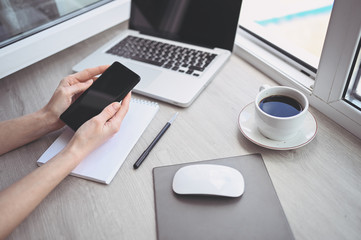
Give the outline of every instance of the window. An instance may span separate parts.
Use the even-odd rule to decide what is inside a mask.
[[[129,17],[130,0],[0,0],[0,79],[51,55],[73,45],[118,24],[126,21]]]
[[[333,0],[294,0],[290,1],[278,0],[266,1],[268,0],[243,0],[239,24],[242,29],[264,42],[282,54],[314,73],[316,73],[326,33],[333,4]]]
[[[24,38],[45,29],[72,18],[73,17],[102,5],[110,1],[111,0],[105,0],[101,1],[97,0],[89,0],[75,1],[65,0],[61,1],[51,0],[14,1],[13,1],[6,0],[0,2],[0,48]]]
[[[274,17],[266,16],[259,17],[260,11],[254,18],[250,12],[245,13],[252,16],[242,25],[242,18],[247,8],[247,0],[244,0],[240,17],[241,25],[235,41],[235,52],[282,85],[292,86],[308,94],[311,105],[344,127],[361,139],[361,128],[360,91],[361,87],[360,78],[360,55],[361,23],[361,0],[335,0],[333,4],[329,1],[324,0],[306,1],[297,1],[305,4],[309,2],[317,3],[324,2],[323,8],[320,4],[315,11],[311,9],[301,11],[301,15],[306,13],[325,14],[331,3],[332,7],[329,19],[327,29],[324,33],[324,42],[322,39],[322,47],[318,47],[319,55],[315,62],[309,61],[304,51],[293,51],[296,47],[287,48],[292,42],[283,46],[282,42],[290,39],[287,35],[293,33],[286,31],[284,35],[276,34],[283,37],[277,43],[274,37],[269,38],[270,33],[275,33],[276,30],[269,31],[259,24],[261,18],[265,23],[273,21]],[[257,5],[267,10],[266,13],[271,11],[271,6],[281,2],[286,5],[296,1],[271,0],[272,4],[267,6]],[[287,14],[279,14],[279,16],[295,17],[297,15]],[[311,41],[311,45],[318,46],[321,44]],[[258,22],[250,23],[256,16]],[[318,42],[323,37],[317,37]],[[307,32],[300,34],[307,36]],[[292,24],[291,20],[286,24]],[[313,64],[318,61],[318,65]],[[295,24],[295,28],[299,25]],[[303,67],[309,70],[304,70]]]
[[[360,83],[361,75],[361,55],[360,53],[361,41],[360,39],[358,46],[357,51],[350,73],[347,86],[345,89],[343,99],[352,105],[360,110],[361,110],[361,81]]]

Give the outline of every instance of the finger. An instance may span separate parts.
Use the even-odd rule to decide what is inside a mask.
[[[131,92],[129,92],[126,97],[122,100],[121,105],[121,109],[119,110],[119,114],[123,120],[123,118],[124,118],[129,109],[129,106],[131,98]]]
[[[111,124],[115,126],[116,127],[120,127],[120,125],[127,113],[129,109],[129,105],[131,97],[131,93],[129,92],[125,98],[123,99],[119,110],[115,115],[115,116],[110,119],[109,122]]]
[[[124,100],[126,105],[127,104],[128,104],[128,106],[131,99],[131,96],[132,92],[130,91],[125,97],[122,102],[122,104]]]
[[[71,80],[71,76],[72,75],[68,76],[62,79],[59,84],[58,87],[58,88],[61,87],[67,87],[71,85],[71,82],[73,82],[73,80]]]
[[[69,93],[73,96],[75,95],[83,92],[91,86],[93,82],[92,78],[91,80],[89,80],[85,82],[81,82],[73,85],[69,87]]]
[[[105,124],[108,120],[112,118],[118,111],[120,107],[120,103],[118,102],[113,102],[113,103],[109,105],[105,108],[104,108],[102,112],[96,116],[101,122]]]
[[[103,73],[109,66],[110,65],[104,65],[96,67],[92,68],[89,68],[75,74],[71,75],[75,80],[83,82],[84,81],[91,79],[96,76]]]

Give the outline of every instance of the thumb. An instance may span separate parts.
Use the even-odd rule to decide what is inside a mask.
[[[104,123],[108,121],[110,119],[117,113],[120,108],[120,104],[119,102],[115,102],[109,105],[105,108],[103,110],[98,116],[97,114],[97,118]]]
[[[73,95],[75,95],[84,91],[90,87],[92,85],[93,81],[91,78],[90,80],[89,80],[85,82],[80,82],[69,87],[70,89],[70,93]]]

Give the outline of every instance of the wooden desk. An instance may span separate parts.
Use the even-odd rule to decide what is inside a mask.
[[[275,151],[262,148],[248,141],[239,131],[237,125],[238,114],[243,107],[254,99],[260,85],[265,84],[275,85],[277,84],[237,56],[232,56],[226,65],[213,81],[189,108],[180,108],[160,102],[160,110],[134,148],[110,185],[104,185],[70,176],[65,179],[9,237],[9,239],[147,239],[156,239],[156,229],[153,194],[152,169],[159,166],[255,153],[262,154],[284,210],[296,239],[360,239],[361,233],[361,141],[314,109],[309,109],[316,117],[319,125],[317,137],[308,145],[300,149],[287,151]],[[123,24],[46,59],[1,80],[0,85],[0,120],[11,119],[34,111],[45,105],[52,95],[61,78],[71,73],[72,66],[121,31],[127,25]],[[4,188],[37,168],[36,161],[41,155],[60,134],[60,130],[0,157],[0,190]],[[132,165],[175,111],[180,111],[178,118],[137,171],[133,170]],[[144,98],[135,93],[133,97]]]

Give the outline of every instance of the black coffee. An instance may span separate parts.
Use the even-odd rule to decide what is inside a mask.
[[[287,96],[278,95],[275,95],[267,97],[260,101],[259,106],[263,111],[273,116],[280,117],[290,117],[296,115],[302,111],[303,110],[302,106],[299,102],[292,98]]]

